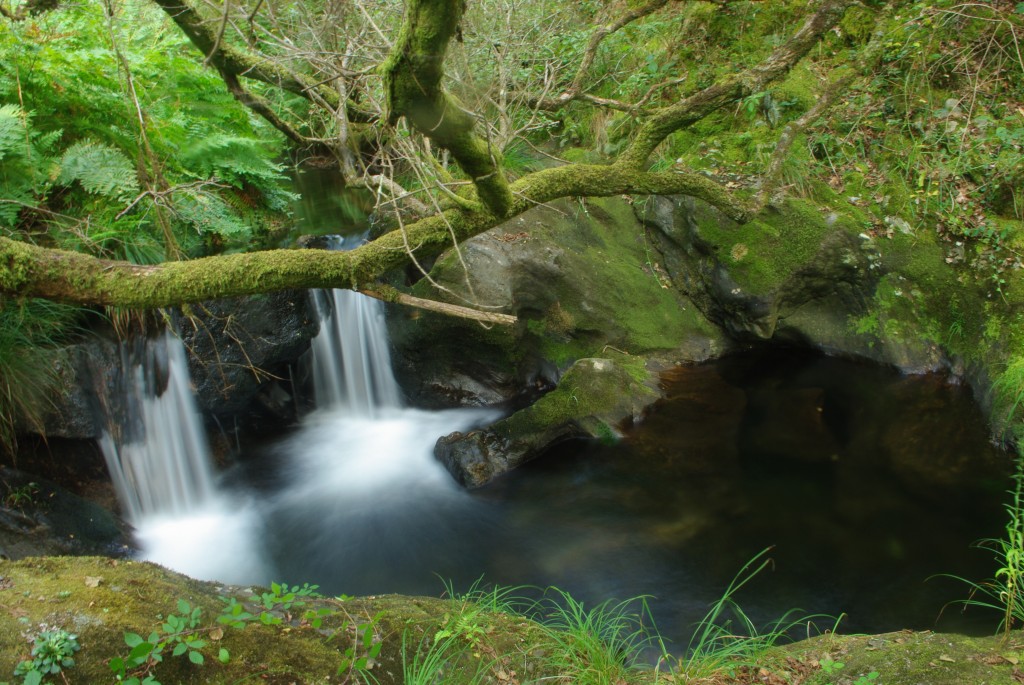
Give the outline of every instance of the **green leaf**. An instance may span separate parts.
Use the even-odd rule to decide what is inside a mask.
[[[220,648],[218,655],[218,659],[221,663],[225,664],[230,661],[230,654],[228,650],[224,648]]]
[[[135,647],[146,641],[139,635],[135,633],[129,632],[124,634],[124,640],[126,644],[130,647]]]
[[[39,685],[42,681],[43,675],[37,670],[33,669],[25,674],[24,679],[24,685]]]
[[[173,656],[177,657],[183,654],[187,651],[188,647],[185,643],[178,643],[175,647],[172,653]]]
[[[194,651],[188,651],[189,660],[194,664],[201,665],[204,663],[204,656],[200,652]]]
[[[177,604],[177,608],[180,613],[185,614],[189,613],[191,610],[191,606],[188,602],[183,599],[178,599]]]
[[[76,181],[88,192],[100,195],[117,200],[127,200],[139,193],[139,185],[134,164],[122,151],[112,147],[90,141],[79,141],[68,148],[59,160],[60,170],[57,181],[64,185],[70,185]]]
[[[134,647],[129,654],[128,659],[129,662],[141,663],[151,654],[154,648],[154,645],[148,642],[144,642]]]

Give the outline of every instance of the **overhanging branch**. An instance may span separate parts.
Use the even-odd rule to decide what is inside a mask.
[[[497,217],[506,217],[513,203],[507,180],[498,162],[500,152],[475,133],[476,120],[442,87],[443,66],[449,43],[457,32],[464,12],[464,0],[408,0],[400,35],[388,59],[382,66],[390,118],[393,122],[403,116],[421,133],[440,146],[448,150],[464,172],[470,177],[484,206]]]

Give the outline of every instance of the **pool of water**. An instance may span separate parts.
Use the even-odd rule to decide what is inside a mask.
[[[478,491],[457,489],[431,455],[437,436],[494,419],[489,412],[394,409],[370,420],[332,411],[318,411],[292,434],[258,451],[230,479],[235,496],[252,503],[254,558],[264,559],[249,581],[317,582],[326,592],[356,594],[399,593],[440,595],[445,580],[465,589],[475,580],[508,585],[559,586],[587,604],[647,594],[661,633],[680,644],[746,561],[769,546],[773,562],[736,599],[756,622],[772,621],[791,609],[844,617],[839,629],[849,632],[878,632],[908,628],[991,632],[999,618],[942,607],[966,594],[965,587],[936,573],[983,579],[995,571],[989,554],[970,548],[977,539],[1000,534],[1008,457],[990,444],[985,424],[967,389],[936,376],[908,377],[874,366],[793,351],[746,354],[709,364],[678,368],[664,377],[667,398],[615,445],[575,442],[555,446],[542,458]]]

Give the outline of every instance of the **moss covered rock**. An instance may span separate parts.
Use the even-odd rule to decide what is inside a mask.
[[[636,220],[629,203],[618,197],[556,202],[536,208],[442,255],[426,279],[417,282],[412,294],[514,314],[521,320],[517,327],[482,328],[479,324],[415,312],[396,313],[390,320],[399,378],[411,396],[428,404],[449,403],[487,404],[510,398],[539,385],[551,384],[578,359],[605,356],[609,347],[635,356],[672,352],[682,359],[703,360],[721,353],[728,345],[720,331],[668,282],[653,250],[647,230]]]
[[[563,375],[557,387],[531,405],[488,427],[468,434],[454,433],[440,439],[434,452],[459,483],[469,487],[479,487],[535,457],[554,443],[574,437],[586,437],[608,440],[617,440],[619,424],[639,418],[644,408],[660,396],[642,358],[622,355],[615,359],[593,358],[579,360]]]
[[[164,684],[263,682],[281,685],[364,681],[351,662],[374,652],[367,675],[382,685],[416,682],[413,671],[432,682],[529,684],[578,681],[553,654],[573,642],[568,633],[558,637],[528,618],[464,600],[395,596],[337,599],[297,596],[286,609],[279,601],[265,601],[266,588],[241,588],[196,581],[152,564],[91,557],[50,557],[0,562],[0,667],[10,675],[21,660],[30,659],[33,642],[43,631],[63,631],[75,635],[80,648],[74,655],[75,663],[47,682],[115,683],[110,661],[130,655],[125,635],[134,633],[146,641],[155,632],[157,642],[166,639],[171,616],[196,616],[186,633],[205,642],[195,649],[202,659],[173,654],[173,640],[148,673]],[[1011,633],[1008,640],[910,631],[874,636],[827,635],[760,652],[753,665],[739,665],[723,659],[702,678],[684,676],[685,663],[669,657],[654,668],[604,673],[586,664],[588,677],[626,684],[686,682],[707,685],[881,683],[888,685],[1011,685],[1023,679],[1024,641],[1019,633]],[[233,601],[249,613],[267,612],[268,620],[241,620],[242,628],[218,621]],[[432,646],[449,644],[441,659],[439,676],[425,666]],[[142,675],[145,669],[136,668],[130,674]]]

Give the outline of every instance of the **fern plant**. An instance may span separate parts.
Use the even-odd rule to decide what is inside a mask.
[[[77,181],[87,192],[97,194],[116,201],[124,202],[128,201],[139,193],[140,188],[134,165],[123,151],[104,144],[82,139],[66,149],[60,159],[57,182],[63,185],[70,185]]]

